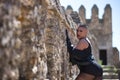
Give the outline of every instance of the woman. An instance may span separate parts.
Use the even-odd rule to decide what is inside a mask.
[[[78,29],[77,30],[77,37],[79,40],[79,41],[75,48],[74,49],[71,45],[71,42],[68,36],[67,29],[66,31],[66,35],[67,49],[70,55],[70,61],[73,65],[77,65],[80,70],[80,72],[76,79],[77,80],[102,80],[102,76],[103,72],[102,68],[95,62],[93,56],[92,58],[92,54],[91,50],[92,52],[91,47],[91,45],[88,39],[87,40],[87,36],[88,30],[86,25],[79,25]]]

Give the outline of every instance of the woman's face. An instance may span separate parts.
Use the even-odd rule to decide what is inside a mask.
[[[78,27],[77,32],[77,38],[80,39],[85,38],[87,35],[87,29],[83,27]]]

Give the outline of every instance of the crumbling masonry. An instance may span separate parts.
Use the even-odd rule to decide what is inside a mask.
[[[66,14],[65,8],[61,7],[59,0],[0,0],[0,80],[74,80],[74,78],[79,71],[78,71],[77,67],[72,68],[71,64],[69,62],[68,54],[66,49],[65,38],[65,29],[69,30],[70,37],[73,43],[76,42],[75,32],[74,32],[77,26],[77,25],[69,14]],[[99,47],[103,48],[101,44],[101,46],[97,46],[96,42],[98,39],[96,40],[97,35],[94,36],[90,34],[93,34],[97,29],[98,31],[105,30],[103,33],[104,37],[106,35],[111,34],[108,38],[103,39],[104,41],[109,40],[107,44],[106,44],[108,48],[107,48],[109,52],[111,51],[112,46],[111,41],[112,43],[111,37],[112,39],[111,23],[111,18],[108,25],[104,24],[107,27],[103,29],[102,26],[103,24],[99,23],[100,28],[95,28],[96,30],[92,29],[97,26],[96,25],[92,26],[94,24],[99,24],[97,23],[93,23],[94,21],[94,17],[89,25],[91,26],[90,31],[89,37],[91,40],[93,44],[94,41],[93,47],[93,51],[96,55],[95,56],[98,61],[99,61],[98,51]],[[110,19],[106,18],[107,11],[111,11],[110,10],[106,10],[106,12],[104,16],[105,18],[104,22],[108,20]],[[78,15],[80,16],[82,21],[86,21],[88,24],[89,20],[84,20],[85,18],[82,19],[84,16]],[[98,14],[95,14],[96,18],[96,21],[99,22],[98,18],[96,15]],[[82,7],[83,11],[85,10]],[[101,34],[101,32],[97,34]]]

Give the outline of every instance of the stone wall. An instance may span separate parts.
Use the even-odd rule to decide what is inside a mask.
[[[68,56],[69,56],[66,49],[65,40],[65,29],[68,29],[72,40],[73,41],[77,40],[74,36],[74,32],[76,24],[71,20],[71,17],[66,15],[64,10],[60,5],[59,0],[0,0],[0,51],[0,80],[48,80],[74,80],[74,76],[73,73],[77,74],[78,72],[77,68],[72,68],[70,63],[69,62]]]
[[[113,49],[113,63],[116,67],[120,68],[120,64],[119,57],[119,52],[117,48],[115,46]]]

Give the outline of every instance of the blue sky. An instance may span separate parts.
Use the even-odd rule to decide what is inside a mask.
[[[120,21],[120,0],[60,0],[61,6],[62,4],[65,8],[69,5],[71,5],[74,11],[78,11],[78,10],[81,5],[85,5],[84,6],[86,9],[86,18],[88,18],[88,20],[91,16],[91,8],[92,8],[95,3],[99,9],[99,18],[102,18],[104,11],[104,7],[105,9],[106,4],[110,4],[110,5],[112,9],[112,24],[113,38],[113,47],[117,47],[120,52],[120,23],[119,25]]]

